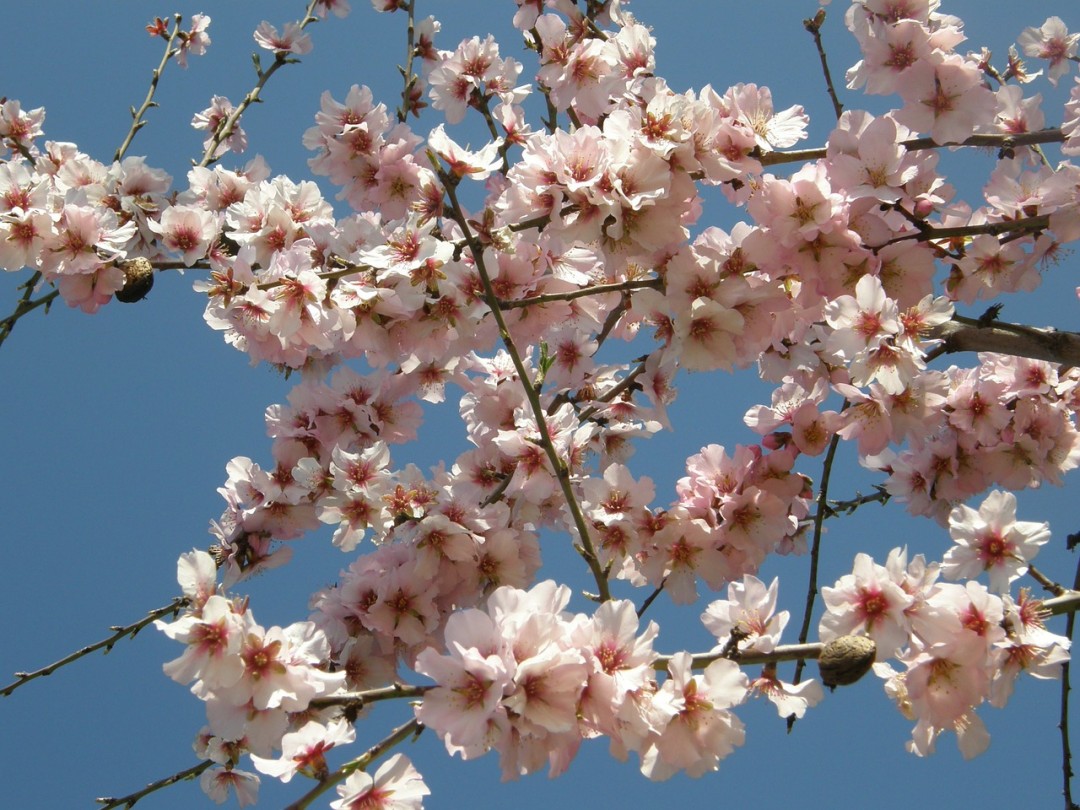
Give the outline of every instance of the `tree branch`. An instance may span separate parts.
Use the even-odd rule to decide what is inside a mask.
[[[820,8],[814,17],[803,21],[804,28],[812,35],[817,50],[829,97],[833,107],[836,118],[839,119],[843,111],[843,105],[839,100],[835,90],[821,36],[820,30],[826,18],[825,8]]]
[[[170,604],[150,611],[146,617],[132,624],[125,626],[113,626],[114,634],[100,641],[85,647],[41,669],[31,672],[15,672],[16,681],[0,689],[0,696],[6,697],[12,694],[15,689],[35,679],[49,675],[57,669],[73,662],[102,648],[108,652],[116,642],[125,637],[134,638],[139,631],[154,621],[170,614],[176,614],[190,602],[186,597],[176,597]]]
[[[255,85],[228,117],[219,123],[208,144],[200,161],[197,165],[201,167],[209,166],[218,159],[217,151],[220,146],[233,132],[242,115],[251,104],[261,101],[259,95],[271,76],[286,64],[300,62],[296,57],[284,52],[275,52],[275,62],[264,71],[257,67],[257,81]],[[300,31],[319,19],[312,14],[319,0],[310,0],[307,7],[304,18],[299,25]]]
[[[59,295],[59,291],[55,289],[35,300],[30,300],[41,276],[41,272],[37,271],[21,286],[24,290],[12,314],[0,321],[0,345],[2,345],[13,329],[16,323],[21,317],[38,308],[44,306],[47,313],[53,300]]]
[[[957,144],[940,144],[927,137],[905,140],[899,144],[909,151],[959,146],[998,148],[1004,152],[1016,147],[1065,141],[1061,128],[1018,134],[991,135],[987,134],[974,135]],[[826,147],[796,150],[768,152],[754,157],[764,166],[815,160],[826,157]]]
[[[456,196],[454,179],[449,177],[433,157],[433,163],[451,203],[450,215],[459,226],[472,254],[484,291],[485,300],[494,317],[505,348],[512,361],[536,422],[539,435],[538,442],[543,449],[561,490],[581,542],[580,552],[587,564],[597,585],[599,600],[603,602],[611,598],[607,578],[591,539],[584,516],[573,492],[568,468],[553,446],[537,388],[529,377],[503,315],[483,258],[483,247],[475,237]]]
[[[114,154],[114,161],[120,161],[123,157],[138,131],[147,123],[143,117],[150,108],[158,105],[153,100],[160,79],[169,60],[176,55],[173,46],[180,31],[182,15],[176,14],[174,18],[174,27],[167,40],[164,53],[157,68],[152,71],[152,76],[146,97],[138,110],[131,108],[132,124],[122,143]]]
[[[1080,333],[1061,331],[1051,328],[1040,328],[992,320],[974,319],[954,314],[952,320],[931,329],[929,333],[930,338],[942,341],[941,345],[926,354],[928,361],[944,354],[960,352],[992,352],[1023,357],[1071,366],[1080,366]]]
[[[100,810],[107,810],[120,807],[131,808],[141,799],[153,792],[185,780],[193,779],[215,764],[212,760],[205,760],[193,766],[170,776],[149,784],[143,789],[119,798],[105,797],[95,799],[95,801],[103,806]]]

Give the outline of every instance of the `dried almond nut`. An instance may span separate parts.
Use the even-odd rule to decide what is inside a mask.
[[[870,669],[876,658],[876,644],[871,638],[864,636],[845,635],[827,642],[824,646],[818,660],[819,670],[823,684],[833,690],[837,686],[853,684],[864,676]]]

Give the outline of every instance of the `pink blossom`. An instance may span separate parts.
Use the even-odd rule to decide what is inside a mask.
[[[778,586],[778,580],[774,579],[767,588],[761,580],[751,574],[745,574],[741,582],[731,582],[728,587],[728,599],[711,602],[701,617],[707,629],[715,636],[719,643],[713,650],[718,651],[735,642],[733,649],[743,652],[771,652],[779,642],[781,635],[790,615],[788,611],[775,612]]]
[[[281,757],[277,759],[264,758],[253,754],[250,759],[260,772],[277,778],[287,784],[296,772],[315,779],[325,778],[329,771],[325,757],[326,752],[338,745],[348,744],[355,740],[355,731],[351,723],[340,717],[326,725],[311,720],[297,730],[284,735],[281,739]]]
[[[869,555],[860,552],[855,558],[853,573],[840,578],[834,587],[822,587],[822,594],[827,610],[820,621],[819,634],[822,641],[828,641],[843,635],[864,633],[872,638],[877,645],[879,658],[883,659],[893,655],[909,642],[910,624],[905,612],[913,603],[913,597],[902,589],[888,569],[875,563]]]
[[[0,137],[27,148],[31,149],[33,139],[44,135],[42,127],[45,117],[45,109],[41,107],[27,111],[22,111],[21,104],[18,100],[5,98],[0,104]]]
[[[236,611],[233,604],[224,597],[216,594],[208,597],[197,613],[190,613],[171,623],[156,621],[155,626],[170,638],[189,645],[181,657],[164,665],[164,673],[181,684],[197,680],[197,689],[214,689],[234,686],[244,674],[244,665],[240,653],[243,638],[250,624],[249,616]]]
[[[219,232],[218,218],[211,212],[195,206],[184,206],[178,205],[167,208],[162,214],[159,221],[150,220],[148,224],[151,230],[160,235],[162,244],[166,249],[182,254],[183,263],[189,267],[204,256],[211,242]]]
[[[1080,34],[1070,34],[1063,20],[1056,16],[1050,16],[1040,28],[1029,27],[1020,34],[1017,41],[1027,56],[1048,60],[1051,64],[1047,75],[1052,84],[1056,85],[1059,78],[1069,71],[1069,60],[1076,58]]]
[[[222,131],[226,121],[233,113],[235,109],[231,102],[224,96],[213,96],[209,107],[194,116],[190,124],[194,129],[207,131],[207,136],[203,143],[204,149],[208,149]],[[247,135],[238,123],[234,123],[227,136],[219,141],[211,157],[219,159],[228,149],[239,154],[247,149]]]
[[[1012,493],[995,490],[990,493],[977,510],[961,504],[955,507],[949,516],[950,535],[956,543],[945,555],[942,571],[949,579],[975,578],[985,570],[989,575],[991,588],[998,593],[1007,592],[1010,584],[1026,572],[1030,561],[1050,538],[1049,524],[1016,520],[1016,497]]]
[[[206,32],[211,21],[209,16],[202,14],[194,14],[191,19],[191,29],[181,32],[178,38],[180,45],[176,53],[176,60],[181,67],[187,68],[187,56],[199,56],[204,55],[212,40]]]
[[[802,718],[808,708],[815,706],[825,697],[821,683],[814,679],[808,679],[796,684],[781,681],[777,676],[775,666],[766,666],[760,676],[750,681],[749,686],[751,692],[763,695],[774,704],[780,717],[785,718],[791,717]]]
[[[258,775],[230,767],[223,767],[217,766],[203,772],[199,779],[200,786],[205,793],[218,804],[223,804],[228,798],[230,789],[235,791],[238,804],[241,808],[256,804],[260,781]]]
[[[311,51],[313,46],[310,36],[302,31],[300,24],[296,22],[287,23],[283,33],[279,35],[277,29],[268,22],[263,20],[254,33],[255,42],[261,47],[279,54],[290,53],[297,55],[302,55]]]
[[[444,125],[439,125],[428,136],[429,147],[449,164],[449,172],[458,179],[467,176],[475,180],[482,180],[487,178],[501,166],[502,158],[497,154],[502,142],[500,138],[490,142],[477,152],[471,152],[461,147],[446,135]]]
[[[344,673],[328,673],[318,668],[329,656],[329,647],[325,635],[310,622],[297,622],[285,628],[272,627],[267,630],[254,624],[247,628],[239,654],[243,664],[243,676],[234,684],[226,688],[213,689],[214,693],[234,704],[242,704],[251,699],[256,709],[281,707],[289,711],[303,711],[313,697],[330,693],[339,688],[344,680]]]
[[[766,87],[740,83],[729,89],[724,97],[732,114],[755,133],[758,146],[764,151],[789,148],[807,137],[806,129],[810,120],[799,104],[779,112],[774,112],[771,91]]]
[[[330,803],[332,810],[421,810],[424,796],[429,795],[430,791],[408,757],[401,754],[394,754],[381,765],[373,776],[363,770],[354,770],[336,790],[341,798]]]
[[[977,128],[991,125],[997,108],[994,95],[982,82],[982,75],[977,66],[957,56],[951,55],[937,62],[929,60],[916,62],[905,72],[905,80],[900,86],[900,93],[906,102],[904,108],[896,113],[897,120],[915,131],[929,133],[935,142],[940,144],[961,142],[975,132]]]
[[[749,681],[736,663],[726,659],[719,659],[710,664],[701,675],[691,675],[689,653],[677,653],[668,663],[669,676],[661,686],[660,695],[671,702],[675,714],[659,734],[652,737],[641,757],[641,771],[652,780],[663,781],[682,769],[692,778],[717,769],[719,761],[744,742],[745,735],[742,722],[728,709],[742,703],[747,695]]]
[[[436,681],[437,685],[425,693],[424,699],[416,708],[416,718],[442,736],[448,747],[470,749],[490,747],[492,727],[499,718],[505,718],[505,710],[500,701],[511,687],[514,665],[508,646],[499,635],[491,618],[482,611],[473,609],[453,614],[447,621],[444,637],[447,645],[447,655],[440,655],[431,647],[422,650],[416,660],[416,670]]]

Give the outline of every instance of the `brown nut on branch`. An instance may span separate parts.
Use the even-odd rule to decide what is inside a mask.
[[[123,287],[114,295],[119,302],[130,303],[136,302],[144,298],[152,288],[154,281],[154,271],[151,263],[146,257],[137,257],[123,262],[120,266],[125,275],[125,282]]]
[[[876,658],[876,643],[866,636],[845,635],[832,640],[825,644],[818,659],[819,670],[823,684],[833,690],[837,686],[853,684],[864,676],[870,669]]]

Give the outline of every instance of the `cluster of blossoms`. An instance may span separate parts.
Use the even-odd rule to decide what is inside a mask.
[[[126,290],[133,260],[205,269],[206,322],[252,360],[301,371],[287,403],[267,410],[273,467],[240,457],[229,462],[214,553],[185,555],[179,567],[189,612],[161,629],[188,649],[165,670],[208,704],[199,753],[218,764],[203,779],[213,797],[232,786],[247,803],[258,779],[234,767],[247,752],[264,775],[326,775],[325,752],[355,735],[331,697],[390,686],[403,666],[430,679],[415,716],[464,759],[498,749],[506,776],[566,768],[583,739],[606,735],[617,757],[636,752],[648,777],[705,773],[744,739],[732,709],[756,691],[796,717],[822,698],[817,683],[786,684],[770,665],[753,681],[729,658],[773,651],[788,617],[756,574],[769,555],[803,552],[814,490],[798,463],[843,439],[912,511],[948,522],[959,544],[939,567],[895,550],[884,567],[860,553],[853,574],[826,590],[822,640],[860,632],[874,639],[889,692],[918,723],[911,748],[927,754],[943,729],[957,730],[966,756],[979,752],[988,739],[973,708],[1004,703],[1020,670],[1049,676],[1069,645],[1043,628],[1037,602],[1005,593],[1046,533],[1016,520],[1011,496],[994,493],[977,513],[961,503],[997,484],[1014,490],[1057,482],[1080,461],[1075,413],[1080,372],[1037,360],[982,353],[975,368],[928,369],[936,335],[961,306],[1038,286],[1041,268],[1080,235],[1080,170],[1020,143],[1001,155],[975,209],[941,175],[939,146],[979,135],[1022,137],[1043,128],[1042,96],[1023,97],[1032,75],[1013,51],[1004,73],[991,68],[989,54],[958,54],[963,24],[928,0],[855,2],[845,18],[864,55],[848,74],[849,87],[901,98],[891,112],[844,111],[821,153],[786,177],[772,173],[809,125],[801,106],[775,110],[769,89],[751,84],[676,93],[657,74],[650,31],[612,1],[589,18],[573,2],[519,2],[514,22],[539,60],[534,78],[549,106],[550,128],[534,131],[525,110],[537,94],[491,36],[438,51],[434,18],[412,26],[421,75],[408,77],[398,120],[361,85],[339,102],[326,92],[305,141],[313,174],[326,177],[353,213],[339,218],[316,184],[275,177],[259,157],[237,171],[212,163],[247,144],[232,103],[219,96],[192,123],[206,134],[207,159],[188,173],[186,189],[170,194],[171,178],[131,156],[107,166],[60,142],[37,147],[45,113],[5,100],[0,117],[0,267],[34,269],[70,303],[91,313]],[[755,366],[777,390],[744,417],[761,444],[705,447],[689,459],[670,506],[654,507],[655,485],[629,468],[634,442],[667,427],[675,374]],[[729,591],[703,617],[719,644],[700,676],[688,652],[665,658],[667,678],[656,681],[655,624],[642,631],[631,602],[606,600],[592,616],[567,614],[568,588],[539,583],[541,531],[570,534],[606,596],[609,577],[665,591],[675,603],[694,603],[700,585]],[[313,596],[311,621],[262,629],[245,603],[218,590],[215,564],[228,585],[289,558],[287,545],[324,524],[334,527],[333,544],[353,556],[335,585]],[[424,402],[444,402],[449,384],[457,387],[469,451],[431,472],[391,467],[390,446],[415,440]],[[374,775],[352,774],[334,807],[391,807],[380,796],[399,790],[402,807],[416,807],[426,789],[407,759],[391,758]],[[1064,77],[1078,42],[1056,18],[1020,37],[1026,55],[1049,60],[1051,82]],[[479,114],[492,136],[479,150],[460,146],[441,125],[420,136],[403,119],[425,107],[424,92],[449,125]],[[285,61],[312,48],[302,24],[260,25],[255,42]],[[745,210],[750,222],[690,234],[702,214],[706,185]],[[1063,110],[1063,153],[1080,150],[1080,81]],[[208,17],[181,36],[177,60],[206,50]],[[992,587],[937,582],[938,572],[963,579],[990,570]],[[319,14],[347,12],[345,2],[320,2]]]
[[[823,642],[848,634],[866,634],[877,646],[876,674],[886,680],[885,689],[906,717],[917,722],[907,749],[921,756],[933,753],[937,738],[945,731],[954,731],[965,759],[978,755],[989,745],[990,737],[975,709],[984,702],[1001,709],[1006,703],[1019,676],[1025,672],[1038,678],[1056,678],[1069,655],[1070,639],[1047,631],[1042,603],[1022,588],[1016,597],[1009,594],[1011,584],[1027,571],[1029,561],[1050,537],[1048,525],[1016,520],[1016,498],[1010,493],[993,490],[977,510],[960,504],[949,515],[950,533],[956,544],[947,552],[942,563],[929,563],[919,554],[909,561],[906,549],[893,549],[883,567],[863,552],[856,556],[853,572],[822,591],[827,608],[818,630]],[[894,657],[905,669],[898,672],[885,660]],[[989,577],[989,588],[974,579],[985,571]],[[939,576],[965,583],[939,582]]]
[[[797,685],[780,682],[773,665],[752,681],[729,656],[774,650],[789,616],[775,611],[778,588],[749,575],[729,587],[729,599],[713,601],[701,618],[718,643],[701,675],[692,674],[690,654],[681,652],[665,662],[667,677],[658,684],[655,622],[642,629],[633,603],[624,599],[605,602],[590,616],[566,613],[571,590],[548,580],[525,590],[503,585],[490,592],[480,607],[448,612],[436,638],[406,624],[415,607],[381,625],[398,629],[397,643],[381,650],[375,637],[350,637],[340,646],[329,639],[369,620],[378,627],[379,603],[365,612],[327,622],[327,632],[310,621],[265,629],[256,623],[245,601],[227,597],[216,583],[216,563],[208,553],[197,551],[181,556],[177,576],[189,605],[182,618],[157,625],[171,638],[186,645],[185,653],[165,666],[166,673],[206,701],[208,724],[195,744],[199,753],[217,764],[202,779],[212,797],[232,786],[243,804],[253,802],[260,778],[235,766],[246,752],[259,772],[288,782],[297,773],[318,779],[327,775],[326,753],[356,739],[341,707],[354,691],[392,685],[399,660],[434,681],[415,708],[417,720],[441,736],[449,752],[470,759],[496,749],[500,755],[504,777],[513,779],[547,765],[552,776],[568,768],[583,740],[607,735],[615,756],[639,755],[642,773],[657,781],[681,771],[697,776],[711,770],[744,739],[743,725],[730,710],[757,693],[774,702],[781,716],[801,715],[823,697],[820,685],[811,680]],[[383,768],[405,771],[393,779],[407,782],[419,779],[407,761],[389,760]],[[379,784],[381,771],[360,786]],[[346,782],[341,793],[357,792],[357,786]],[[340,608],[351,600],[332,597]],[[352,579],[339,590],[352,591]]]

